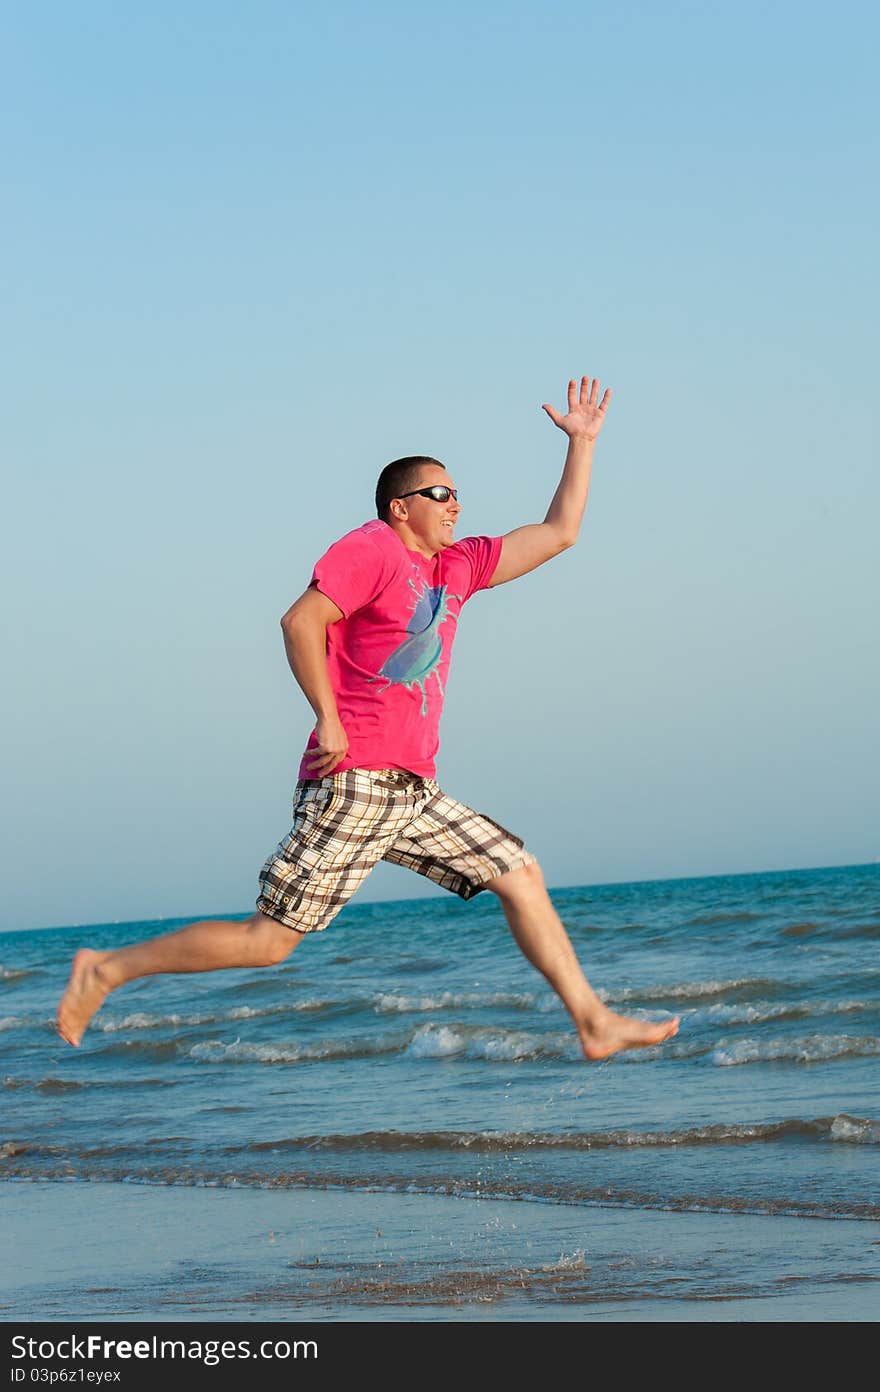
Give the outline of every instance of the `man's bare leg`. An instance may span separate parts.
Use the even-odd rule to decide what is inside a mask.
[[[485,886],[500,898],[513,937],[529,962],[542,972],[563,1002],[574,1020],[586,1059],[597,1060],[622,1050],[659,1044],[678,1033],[678,1017],[657,1025],[616,1014],[603,1004],[586,980],[567,934],[549,898],[538,864],[531,864],[500,876]]]
[[[58,1007],[57,1024],[60,1035],[74,1046],[79,1045],[88,1023],[109,993],[125,983],[151,974],[198,972],[230,968],[243,968],[277,964],[286,958],[305,935],[258,911],[245,921],[211,920],[196,922],[176,931],[119,950],[97,951],[83,948],[75,955],[69,981]]]

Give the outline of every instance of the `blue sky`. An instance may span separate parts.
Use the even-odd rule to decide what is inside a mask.
[[[880,669],[876,639],[877,115],[873,68],[879,27],[874,6],[791,4],[448,4],[433,14],[402,4],[193,3],[127,7],[86,1],[8,8],[2,18],[6,358],[4,428],[4,896],[2,928],[248,910],[261,861],[287,829],[295,771],[312,719],[285,663],[278,621],[330,541],[369,517],[376,474],[388,459],[421,451],[443,458],[463,492],[465,532],[496,534],[542,517],[561,472],[565,440],[539,409],[545,399],[562,405],[568,376],[593,373],[615,388],[580,544],[537,573],[472,601],[458,634],[438,771],[448,790],[520,832],[540,858],[550,885],[861,862],[880,856],[876,778]],[[404,897],[427,888],[415,876],[380,866],[361,896]]]

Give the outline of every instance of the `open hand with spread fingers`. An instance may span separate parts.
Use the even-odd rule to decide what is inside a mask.
[[[578,385],[577,379],[570,379],[568,386],[568,413],[563,415],[550,404],[544,403],[542,408],[556,425],[571,438],[582,437],[594,441],[602,427],[612,392],[607,388],[599,402],[599,379],[593,379],[591,385],[589,377],[584,376]]]

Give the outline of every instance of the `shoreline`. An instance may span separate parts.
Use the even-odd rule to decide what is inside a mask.
[[[0,1216],[16,1259],[0,1275],[0,1317],[8,1321],[280,1321],[636,1321],[873,1321],[877,1319],[880,1242],[860,1220],[591,1208],[513,1200],[312,1189],[262,1190],[67,1180],[10,1180],[0,1186]]]

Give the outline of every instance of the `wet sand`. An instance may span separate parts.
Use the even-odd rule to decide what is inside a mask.
[[[0,1222],[15,1260],[4,1263],[0,1280],[0,1317],[8,1321],[348,1321],[769,1321],[876,1320],[880,1314],[880,1232],[876,1223],[722,1214],[656,1212],[438,1196],[322,1190],[163,1187],[140,1184],[9,1181],[0,1186]]]

